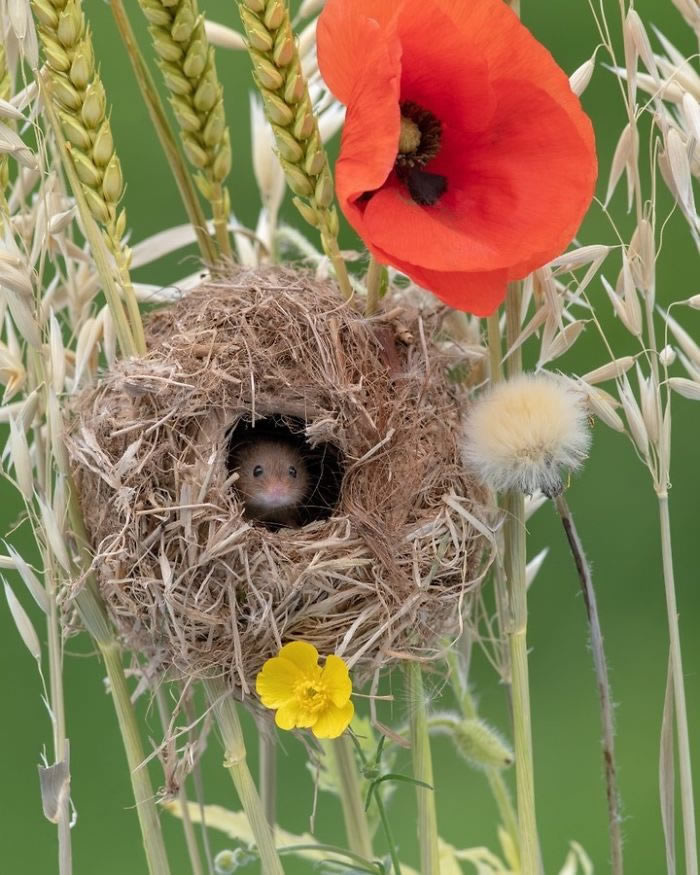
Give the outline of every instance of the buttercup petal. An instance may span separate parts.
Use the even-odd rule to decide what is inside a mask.
[[[318,674],[318,661],[319,655],[317,650],[311,643],[304,641],[293,641],[283,646],[279,653],[279,657],[290,662],[304,675],[313,677]]]
[[[349,676],[349,671],[345,662],[339,657],[335,655],[329,655],[326,659],[325,665],[322,671],[321,679],[324,687],[331,700],[336,707],[343,708],[349,699],[352,692],[352,683]]]
[[[326,738],[330,739],[339,737],[348,727],[352,719],[354,712],[354,706],[352,701],[348,701],[344,706],[339,708],[334,705],[329,705],[320,715],[311,728],[315,737],[320,738]]]
[[[256,677],[256,691],[264,706],[270,708],[278,708],[288,702],[293,696],[295,687],[303,677],[299,668],[288,659],[276,657],[270,659],[265,663],[261,672]]]
[[[296,700],[292,700],[278,709],[275,715],[275,721],[278,728],[285,730],[292,730],[298,726],[299,707]]]

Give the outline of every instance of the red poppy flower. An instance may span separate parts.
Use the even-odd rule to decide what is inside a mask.
[[[345,215],[378,261],[391,264],[454,307],[487,316],[504,299],[507,281],[521,278],[563,251],[575,234],[592,197],[597,169],[592,128],[564,73],[502,0],[328,0],[318,25],[318,57],[323,76],[334,95],[348,107],[336,171],[337,192]]]

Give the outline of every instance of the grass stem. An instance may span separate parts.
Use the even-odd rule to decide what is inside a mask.
[[[259,744],[259,777],[258,784],[263,808],[269,824],[274,829],[277,817],[276,802],[277,768],[277,740],[274,728],[263,717],[255,720],[258,728]]]
[[[361,789],[359,772],[352,743],[346,734],[336,739],[324,743],[325,754],[333,758],[339,782],[340,797],[349,849],[367,859],[372,859],[373,855],[371,834],[367,820]]]
[[[600,705],[603,754],[607,801],[612,875],[622,875],[624,870],[620,802],[616,772],[613,704],[596,597],[589,566],[566,498],[562,494],[555,498],[554,503],[565,531],[578,574],[590,629],[592,652]]]

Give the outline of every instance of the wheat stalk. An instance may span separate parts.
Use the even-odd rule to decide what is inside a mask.
[[[124,183],[120,161],[116,153],[109,119],[105,90],[96,67],[91,33],[84,16],[80,0],[33,0],[32,5],[47,63],[46,84],[57,113],[80,184],[82,193],[93,216],[102,228],[107,246],[114,257],[121,286],[123,290],[136,352],[145,353],[145,342],[138,306],[129,274],[130,251],[122,240],[126,226],[126,212],[118,206],[124,192]]]
[[[228,194],[222,185],[231,168],[230,136],[226,123],[223,100],[223,90],[216,73],[213,48],[209,44],[204,25],[204,18],[198,12],[196,0],[138,0],[149,23],[149,30],[166,86],[170,93],[170,102],[178,122],[184,149],[189,162],[200,171],[195,178],[200,191],[211,203],[217,239],[222,256],[231,256],[231,250],[227,224],[229,209]]]
[[[262,97],[265,113],[273,129],[279,158],[288,184],[295,196],[293,201],[305,221],[319,230],[324,250],[332,263],[341,289],[347,298],[352,297],[352,289],[338,243],[339,219],[333,203],[334,191],[332,176],[306,81],[304,77],[287,6],[283,0],[239,0],[239,11],[246,35],[255,80]]]

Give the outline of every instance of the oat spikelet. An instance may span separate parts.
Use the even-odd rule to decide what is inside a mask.
[[[287,4],[282,0],[239,0],[239,9],[247,40],[255,80],[262,96],[265,113],[272,126],[279,157],[288,185],[295,195],[293,202],[306,222],[319,230],[324,250],[333,263],[339,284],[348,298],[352,293],[346,270],[339,251],[337,239],[339,224],[337,212],[333,205],[334,195],[333,179],[313,108],[308,86],[303,74],[300,56],[294,37]]]
[[[8,101],[11,95],[11,82],[6,60],[6,55],[4,44],[0,42],[0,99]],[[9,172],[7,154],[0,154],[0,209],[4,210],[6,202],[5,197],[5,193],[9,180]]]
[[[32,7],[48,68],[46,78],[47,86],[56,109],[88,207],[96,220],[103,228],[106,242],[115,259],[120,283],[125,294],[131,327],[138,349],[145,349],[143,331],[129,274],[130,250],[122,241],[126,225],[126,212],[118,206],[124,192],[124,182],[120,161],[116,153],[109,120],[105,90],[97,69],[90,28],[85,19],[80,0],[32,0]]]
[[[582,395],[574,383],[545,373],[521,375],[497,385],[474,404],[466,423],[463,453],[466,463],[486,483],[497,491],[518,490],[530,495],[538,489],[550,497],[562,492],[561,472],[578,468],[586,456],[590,441],[587,425],[587,415]]]
[[[198,11],[196,0],[138,0],[149,23],[149,30],[166,86],[170,93],[170,102],[180,127],[183,146],[188,159],[199,172],[195,178],[201,192],[211,202],[217,238],[223,255],[231,255],[227,226],[229,209],[228,196],[223,184],[231,168],[231,154],[230,137],[224,113],[223,90],[216,73],[214,54],[206,33],[204,18]]]

